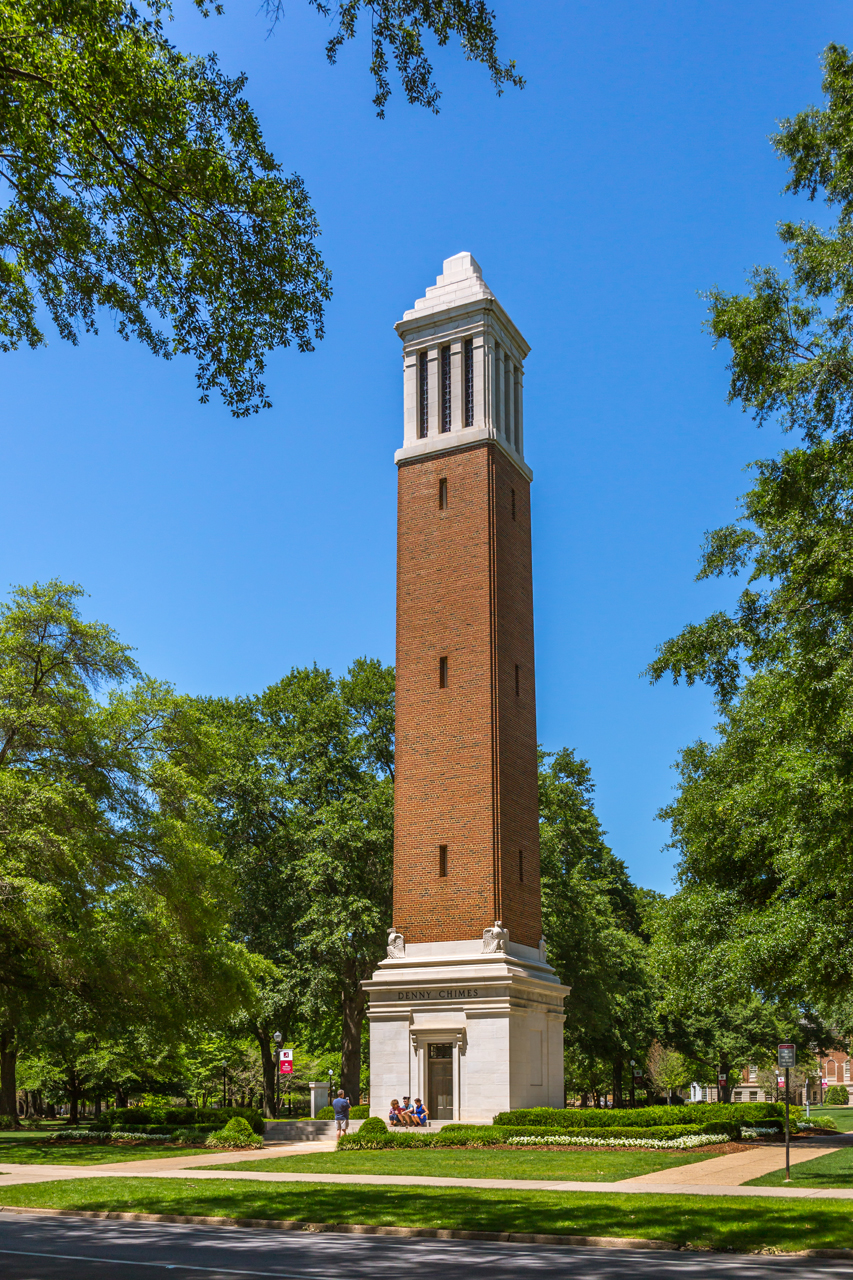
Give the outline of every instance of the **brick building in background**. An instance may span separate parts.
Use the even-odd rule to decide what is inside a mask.
[[[371,1038],[371,1112],[385,1115],[392,1097],[422,1096],[434,1119],[484,1120],[509,1107],[563,1104],[563,988],[548,964],[541,928],[530,502],[531,472],[524,461],[523,367],[529,346],[490,290],[470,253],[445,260],[443,274],[395,327],[404,343],[404,445],[398,452],[397,695],[395,786],[394,913],[387,957],[367,984]]]

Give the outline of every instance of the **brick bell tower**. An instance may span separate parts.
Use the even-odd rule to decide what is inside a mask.
[[[371,1033],[371,1113],[385,1116],[392,1098],[421,1096],[434,1120],[489,1121],[497,1111],[522,1106],[563,1106],[563,1002],[567,993],[548,964],[541,926],[529,469],[523,459],[523,364],[530,347],[484,282],[474,257],[464,252],[445,261],[442,275],[395,327],[404,344],[404,446],[394,455],[398,470],[397,676],[394,911],[387,958],[366,985]]]

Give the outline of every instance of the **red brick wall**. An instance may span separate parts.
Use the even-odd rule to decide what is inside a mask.
[[[529,483],[497,446],[486,443],[400,465],[398,495],[397,720],[393,923],[410,943],[474,938],[500,917],[513,940],[535,947],[541,935]],[[448,876],[439,877],[439,845],[448,847]],[[447,478],[448,509],[439,510],[439,479]],[[439,659],[448,658],[448,687],[439,688]],[[519,877],[519,850],[523,855],[523,882]],[[516,696],[515,664],[519,666],[519,692]],[[517,517],[512,519],[512,489]]]

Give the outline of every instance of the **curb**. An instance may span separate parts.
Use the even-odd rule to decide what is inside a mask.
[[[362,1224],[313,1223],[305,1220],[241,1219],[221,1216],[214,1217],[45,1208],[0,1205],[0,1213],[124,1221],[296,1231],[307,1233],[333,1233],[408,1238],[419,1238],[547,1245],[568,1245],[620,1250],[732,1253],[741,1256],[774,1256],[788,1259],[803,1258],[852,1259],[853,1248],[788,1251],[766,1248],[742,1254],[735,1250],[705,1250],[688,1245],[683,1247],[669,1241],[623,1237],[600,1237],[573,1235],[485,1232],[451,1229],[411,1228]]]
[[[0,1212],[46,1216],[177,1224],[269,1229],[310,1233],[335,1233],[407,1238],[423,1238],[552,1245],[582,1245],[614,1249],[653,1250],[678,1250],[679,1246],[667,1241],[633,1238],[481,1231],[449,1229],[414,1228],[361,1224],[316,1223],[303,1220],[279,1220],[136,1213],[113,1211],[93,1211],[0,1205]]]

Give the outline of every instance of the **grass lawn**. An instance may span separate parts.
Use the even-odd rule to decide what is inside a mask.
[[[215,1182],[150,1178],[77,1180],[0,1188],[3,1205],[255,1218],[291,1219],[340,1224],[353,1223],[527,1233],[643,1237],[706,1248],[748,1251],[770,1246],[783,1250],[853,1247],[853,1217],[846,1201],[806,1201],[732,1197],[564,1193],[413,1187],[404,1188],[323,1184],[273,1184],[223,1180]]]
[[[42,1142],[32,1138],[26,1143],[19,1140],[7,1141],[5,1135],[0,1141],[0,1164],[92,1165],[150,1159],[166,1156],[185,1156],[209,1153],[209,1149],[202,1147],[180,1147],[173,1144],[144,1144],[129,1146],[114,1144],[95,1145],[67,1143]]]
[[[0,1142],[19,1140],[29,1141],[37,1136],[42,1137],[60,1131],[68,1126],[66,1120],[58,1121],[42,1121],[38,1127],[27,1127],[15,1130],[0,1130]],[[74,1127],[87,1127],[85,1123]]]
[[[837,1150],[812,1160],[791,1167],[791,1184],[802,1187],[839,1188],[853,1188],[853,1146]],[[767,1186],[786,1185],[784,1181],[784,1168],[753,1180],[747,1185],[760,1185]]]
[[[835,1120],[839,1131],[846,1132],[853,1130],[853,1106],[848,1105],[839,1107],[825,1107],[811,1106],[811,1117],[816,1123],[820,1122],[821,1117],[830,1116]]]
[[[600,1150],[482,1149],[440,1149],[413,1150],[351,1151],[299,1154],[240,1163],[240,1171],[422,1175],[435,1177],[545,1179],[584,1181],[617,1181],[666,1168],[705,1160],[714,1157],[696,1152],[645,1151],[633,1149]],[[230,1169],[234,1166],[211,1163],[208,1167]]]

